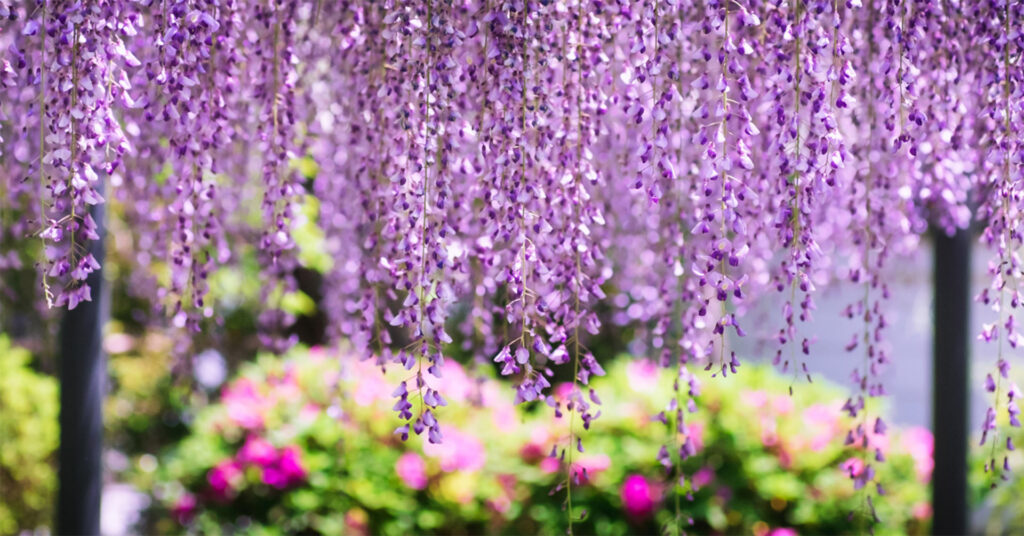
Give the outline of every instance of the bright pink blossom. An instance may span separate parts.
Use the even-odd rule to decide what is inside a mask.
[[[624,482],[620,490],[620,496],[625,512],[632,517],[639,518],[648,516],[655,510],[659,498],[659,494],[655,487],[650,484],[646,478],[641,475],[634,474],[628,476]]]
[[[400,456],[395,465],[395,470],[400,479],[410,488],[418,490],[426,488],[428,479],[426,471],[426,465],[421,457],[417,454],[411,452],[407,452]]]
[[[301,452],[297,446],[289,446],[279,452],[272,463],[264,464],[262,468],[262,479],[264,483],[278,489],[282,489],[302,483],[305,479],[307,473],[301,462]]]
[[[276,461],[278,456],[275,447],[267,440],[259,436],[249,435],[238,454],[238,459],[240,462],[262,466],[267,466]]]
[[[445,440],[441,443],[424,443],[423,448],[424,454],[440,459],[441,469],[447,472],[459,470],[470,471],[476,471],[484,467],[486,460],[486,453],[482,442],[473,436],[451,427],[442,427],[442,433]]]
[[[219,463],[208,472],[207,479],[216,498],[222,500],[228,499],[232,495],[242,476],[242,471],[238,463],[234,460],[228,459]]]
[[[277,461],[277,465],[284,475],[289,485],[293,485],[303,482],[307,476],[307,472],[302,463],[301,455],[301,451],[298,446],[291,445],[286,447],[280,452],[280,456]]]

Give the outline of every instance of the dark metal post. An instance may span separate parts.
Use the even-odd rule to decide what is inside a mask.
[[[76,308],[66,313],[61,327],[59,364],[60,400],[59,489],[58,493],[56,535],[98,535],[100,531],[100,505],[102,489],[102,457],[103,435],[102,411],[106,376],[106,362],[102,347],[103,327],[108,314],[107,294],[104,287],[102,268],[91,273],[87,280],[91,288],[92,301],[80,303]],[[91,253],[101,265],[104,261],[105,213],[103,204],[93,206],[92,212],[100,239],[92,242]]]
[[[954,236],[948,236],[940,229],[932,233],[934,238],[933,297],[934,301],[933,366],[933,394],[934,470],[932,479],[933,535],[962,535],[967,533],[967,498],[968,414],[969,342],[970,266],[971,234],[969,230],[959,230]]]

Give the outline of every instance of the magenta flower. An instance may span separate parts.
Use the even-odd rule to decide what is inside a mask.
[[[426,487],[428,479],[426,472],[426,466],[423,460],[417,453],[406,452],[396,461],[395,470],[400,479],[409,487],[413,489],[420,490]]]
[[[620,490],[620,496],[622,501],[623,507],[628,515],[635,518],[642,518],[648,516],[655,510],[657,501],[659,499],[657,490],[641,475],[634,474],[627,477]]]
[[[277,462],[277,466],[284,475],[288,485],[294,485],[305,481],[308,473],[302,463],[301,456],[301,451],[298,446],[291,445],[283,449]]]
[[[798,532],[792,528],[786,527],[780,527],[771,530],[766,536],[798,536]]]
[[[242,473],[240,466],[236,461],[229,459],[219,463],[208,472],[207,479],[213,492],[215,497],[219,500],[226,500],[233,494],[235,489],[239,483]]]
[[[197,509],[197,501],[195,495],[186,492],[178,498],[170,512],[178,523],[184,525],[190,522],[194,515]]]
[[[262,466],[262,481],[266,484],[278,489],[283,489],[301,483],[306,479],[307,473],[301,462],[301,451],[297,446],[291,445],[278,452],[273,450],[273,457],[269,463],[254,462]],[[265,449],[265,445],[256,448]],[[259,452],[260,456],[266,452]]]
[[[266,467],[275,462],[278,457],[275,447],[265,439],[259,436],[249,435],[245,443],[238,453],[238,460],[243,463],[252,464]]]
[[[262,480],[264,483],[277,489],[283,489],[289,486],[290,482],[287,474],[278,466],[271,465],[263,468],[262,476]]]

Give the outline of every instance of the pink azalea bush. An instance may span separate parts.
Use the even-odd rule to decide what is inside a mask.
[[[650,418],[662,407],[671,382],[658,368],[643,360],[622,361],[608,367],[608,376],[593,383],[623,403],[602,405],[603,417],[585,432],[577,421],[575,432],[588,438],[583,451],[561,452],[569,431],[567,419],[518,404],[492,380],[475,381],[458,362],[446,361],[440,378],[428,379],[427,386],[443,387],[450,398],[464,403],[447,407],[440,445],[414,437],[405,444],[391,432],[399,424],[389,410],[394,383],[405,371],[382,372],[373,362],[314,349],[294,351],[284,358],[262,358],[223,389],[220,401],[199,412],[191,436],[163,459],[161,479],[184,487],[161,498],[168,515],[156,532],[175,532],[183,524],[198,532],[237,530],[240,523],[318,533],[389,534],[440,532],[554,533],[562,530],[564,519],[560,493],[550,494],[573,479],[574,511],[587,511],[576,530],[587,532],[610,526],[613,534],[657,532],[677,518],[672,482],[683,481],[680,520],[698,532],[750,532],[763,525],[784,535],[790,526],[802,533],[830,532],[846,523],[841,509],[860,504],[849,478],[859,476],[867,452],[841,445],[845,428],[835,408],[843,394],[818,383],[789,397],[783,380],[763,368],[749,367],[731,383],[707,382],[703,388],[701,409],[689,414],[683,431],[674,439],[663,422]],[[877,477],[887,483],[889,500],[880,506],[885,525],[901,532],[920,532],[928,516],[914,505],[927,503],[925,461],[930,458],[927,430],[909,429],[890,444],[873,442],[889,459]],[[691,449],[678,474],[665,470],[649,437]],[[553,384],[556,395],[569,393],[563,383]]]

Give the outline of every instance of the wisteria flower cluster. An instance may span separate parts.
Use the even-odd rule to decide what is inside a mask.
[[[30,260],[0,248],[0,269],[36,262],[43,301],[72,309],[92,297],[85,278],[99,267],[89,245],[98,239],[92,208],[112,197],[121,201],[138,237],[137,261],[167,276],[155,295],[177,327],[197,331],[216,313],[206,299],[211,271],[238,260],[241,246],[259,250],[267,295],[262,334],[271,346],[288,318],[271,298],[294,286],[296,205],[305,194],[317,197],[331,265],[325,277],[325,303],[334,335],[410,374],[394,392],[401,436],[425,433],[432,444],[444,441],[442,408],[450,395],[430,385],[441,376],[447,348],[458,343],[517,380],[517,401],[540,400],[588,426],[600,413],[598,395],[585,386],[604,370],[585,343],[602,329],[599,310],[636,327],[639,343],[679,374],[674,396],[660,417],[680,430],[700,388],[689,366],[735,375],[741,362],[726,341],[744,333],[744,313],[754,298],[776,292],[785,298],[776,332],[778,367],[806,377],[814,337],[802,326],[813,316],[816,289],[830,283],[861,286],[865,296],[847,310],[860,324],[848,348],[862,357],[853,375],[858,391],[842,409],[861,420],[847,435],[851,444],[885,432],[885,422],[866,413],[866,399],[885,394],[878,375],[887,362],[884,266],[915,248],[930,225],[948,234],[977,221],[992,252],[990,287],[978,297],[995,311],[981,334],[999,346],[999,367],[985,385],[994,394],[983,441],[995,440],[1000,415],[1019,426],[1020,389],[1009,383],[1007,353],[1020,342],[1014,314],[1020,304],[1024,95],[1024,1],[934,2],[919,0],[742,0],[429,0],[380,2],[292,0],[41,0],[0,6],[0,169],[2,240],[38,240],[42,255]],[[550,389],[556,367],[571,369],[572,390],[558,397]],[[572,427],[558,457],[584,450]],[[315,174],[301,174],[294,163],[304,157],[315,163]],[[687,454],[680,443],[665,458],[675,465]],[[998,476],[1006,470],[994,449],[989,467]],[[860,483],[872,481],[869,460]]]

